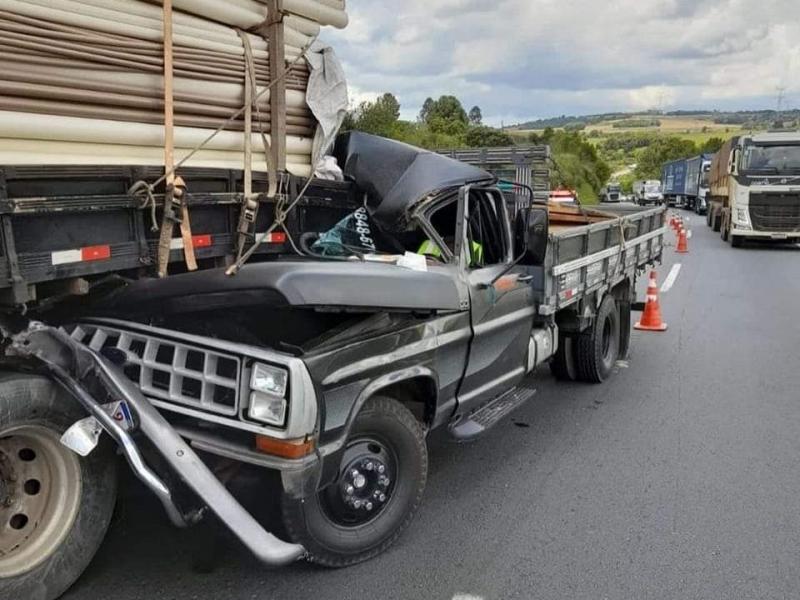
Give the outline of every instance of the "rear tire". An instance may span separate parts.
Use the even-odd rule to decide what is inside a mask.
[[[87,457],[80,457],[59,443],[60,435],[77,420],[86,416],[75,400],[47,378],[20,374],[2,374],[0,378],[0,413],[3,417],[0,433],[0,537],[0,587],[3,598],[52,600],[62,595],[78,578],[88,565],[102,542],[111,519],[116,498],[116,465],[112,446],[106,439]]]
[[[722,223],[721,225],[720,232],[721,238],[722,240],[727,242],[728,241],[730,236],[729,231],[729,229],[727,223]]]
[[[722,215],[718,214],[715,214],[713,218],[712,225],[712,230],[715,232],[720,232],[722,224]]]
[[[729,239],[730,243],[733,248],[741,248],[744,244],[744,238],[740,236],[736,236],[729,234]]]
[[[559,335],[559,346],[557,351],[550,363],[550,368],[552,373],[557,380],[564,381],[576,381],[578,378],[577,368],[574,356],[574,347],[573,338]]]
[[[421,501],[427,478],[428,458],[424,430],[411,412],[397,401],[387,397],[375,397],[368,401],[357,416],[343,453],[338,480],[312,497],[298,500],[283,495],[283,520],[290,538],[306,547],[311,561],[327,567],[345,567],[371,559],[390,547],[410,523]],[[386,476],[388,483],[380,480]]]
[[[590,331],[577,337],[575,341],[575,355],[579,380],[590,383],[601,383],[609,377],[619,356],[620,342],[620,319],[619,310],[615,299],[607,294],[601,305]]]

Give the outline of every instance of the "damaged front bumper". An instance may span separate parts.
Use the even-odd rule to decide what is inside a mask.
[[[139,432],[150,441],[169,466],[202,501],[261,562],[270,566],[283,566],[304,557],[305,551],[302,546],[284,542],[265,530],[240,504],[196,454],[193,449],[145,397],[141,392],[115,365],[95,351],[75,341],[65,332],[34,322],[25,330],[13,336],[9,351],[15,355],[36,360],[43,365],[56,381],[63,385],[116,442],[137,477],[160,499],[173,523],[184,527],[191,518],[181,513],[173,498],[173,493],[163,479],[147,465],[134,439],[101,405],[88,390],[86,382],[90,380],[99,383],[110,397],[124,401],[131,410]]]

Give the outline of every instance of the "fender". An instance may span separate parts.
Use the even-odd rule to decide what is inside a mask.
[[[319,485],[319,489],[321,489],[336,479],[340,456],[345,447],[346,441],[354,424],[356,417],[368,400],[383,390],[395,385],[417,379],[425,379],[432,383],[436,395],[433,401],[437,411],[440,410],[439,403],[439,386],[438,375],[428,367],[414,366],[384,374],[373,380],[361,390],[351,405],[347,419],[343,427],[339,431],[336,439],[330,442],[320,449],[320,454],[323,459],[323,467]]]

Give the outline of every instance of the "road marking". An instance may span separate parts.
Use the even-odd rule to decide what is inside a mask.
[[[692,237],[692,230],[688,230],[690,231],[687,231],[687,239],[691,239]]]
[[[677,262],[671,269],[660,290],[663,293],[669,291],[673,286],[680,272],[681,268],[681,264]]]

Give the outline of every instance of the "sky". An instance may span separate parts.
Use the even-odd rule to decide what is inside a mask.
[[[723,110],[776,108],[779,89],[784,89],[784,107],[800,107],[800,0],[471,0],[346,0],[351,23],[342,31],[326,31],[323,38],[333,44],[346,70],[353,105],[384,92],[395,93],[401,104],[403,118],[414,119],[426,97],[453,93],[466,107],[481,106],[486,123],[510,125],[535,118],[636,110],[719,109]]]

